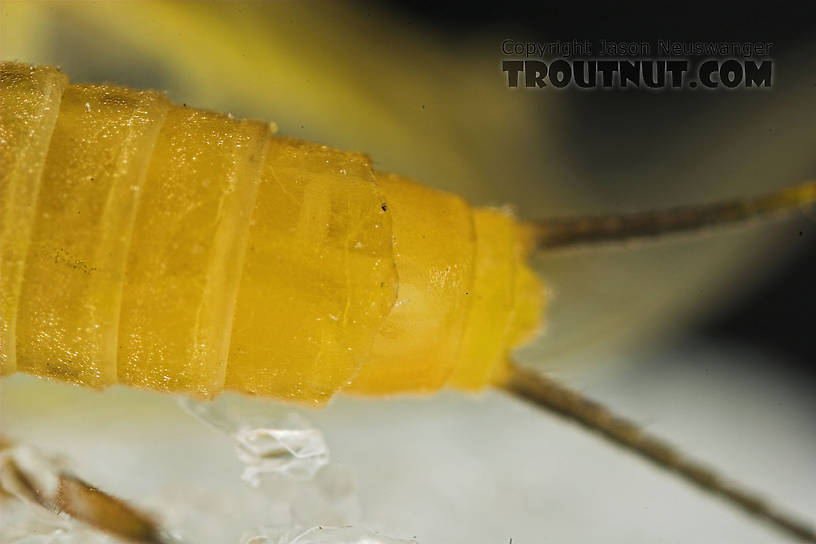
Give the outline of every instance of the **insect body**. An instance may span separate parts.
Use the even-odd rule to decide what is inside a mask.
[[[340,390],[369,395],[435,391],[447,385],[473,391],[493,385],[578,422],[804,541],[816,542],[813,530],[581,395],[509,360],[508,354],[538,330],[544,301],[541,286],[526,263],[528,252],[683,231],[790,210],[816,202],[816,182],[768,195],[722,203],[623,216],[558,219],[523,223],[501,210],[472,208],[457,196],[429,189],[397,176],[374,172],[366,156],[276,136],[269,125],[172,104],[159,93],[102,85],[72,85],[55,69],[3,62],[0,66],[0,213],[2,273],[2,373],[23,372],[99,388],[118,383],[210,399],[225,389],[321,406]]]
[[[448,383],[468,390],[486,387],[510,350],[537,328],[541,289],[526,264],[526,230],[504,211],[472,208],[458,197],[426,188],[394,175],[374,173],[366,156],[275,136],[270,125],[174,105],[157,93],[107,86],[69,85],[56,70],[8,63],[2,64],[3,136],[3,168],[3,373],[18,371],[99,387],[119,383],[210,398],[225,389],[320,405],[341,389],[367,394],[434,391]]]

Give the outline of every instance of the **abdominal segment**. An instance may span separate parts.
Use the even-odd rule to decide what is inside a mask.
[[[509,351],[539,327],[542,289],[526,264],[527,251],[519,224],[507,211],[472,208],[456,195],[430,189],[398,176],[374,172],[367,156],[274,135],[270,125],[171,104],[162,94],[105,85],[69,85],[57,70],[2,63],[2,118],[2,373],[18,371],[99,388],[117,383],[209,399],[225,389],[312,405],[322,405],[340,390],[365,395],[431,392],[448,385],[474,391],[489,385],[507,360]]]

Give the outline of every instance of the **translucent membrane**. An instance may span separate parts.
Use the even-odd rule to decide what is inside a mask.
[[[13,63],[4,63],[0,72],[0,241],[0,278],[0,373],[9,374],[16,371],[16,318],[24,264],[28,249],[42,173],[51,136],[58,115],[61,96],[68,83],[67,77],[53,68],[31,66]]]
[[[235,120],[223,115],[180,107],[169,110],[154,150],[137,213],[125,276],[119,333],[118,379],[121,383],[161,390],[183,392],[205,398],[220,392],[223,386],[232,316],[250,218],[269,136],[269,126],[261,123]]]
[[[71,86],[64,93],[42,177],[42,184],[21,293],[17,321],[18,368],[23,371],[97,387],[113,384],[116,380],[117,333],[126,255],[138,201],[150,157],[169,104],[160,94],[106,86]]]
[[[353,392],[373,395],[400,392],[435,391],[443,385],[456,364],[463,331],[471,307],[476,245],[473,221],[469,206],[460,197],[426,188],[391,174],[377,174],[378,182],[383,188],[389,207],[393,212],[395,262],[399,279],[398,301],[376,337],[370,357],[348,389]]]
[[[295,140],[276,138],[270,144],[257,198],[235,314],[226,383],[226,388],[283,399],[321,404],[346,385],[370,355],[372,341],[395,302],[397,279],[393,260],[391,212],[364,156]]]

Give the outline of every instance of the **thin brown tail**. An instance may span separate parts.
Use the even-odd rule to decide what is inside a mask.
[[[736,483],[725,479],[702,464],[687,457],[665,442],[646,433],[633,423],[615,415],[603,406],[560,384],[534,370],[513,363],[501,387],[512,394],[550,412],[554,412],[578,423],[656,464],[667,470],[675,472],[693,484],[724,499],[730,504],[739,508],[755,518],[769,523],[779,530],[803,542],[816,543],[816,532],[804,522],[796,519],[780,511],[753,492],[745,489]]]
[[[700,205],[679,207],[662,210],[616,215],[573,217],[544,219],[530,223],[536,250],[543,251],[615,243],[661,237],[668,234],[696,231],[720,225],[745,223],[753,219],[781,216],[816,204],[816,181],[812,181],[761,196]]]

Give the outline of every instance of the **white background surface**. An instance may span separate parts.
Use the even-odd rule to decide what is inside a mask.
[[[326,434],[336,472],[348,470],[357,487],[362,523],[391,536],[416,539],[421,543],[529,543],[780,542],[784,539],[713,498],[581,429],[494,391],[477,398],[449,392],[432,398],[376,401],[341,399],[325,410],[306,414]],[[259,496],[239,480],[241,468],[228,439],[185,414],[172,399],[118,388],[102,394],[17,376],[3,383],[3,432],[19,440],[67,455],[79,474],[100,487],[153,509],[197,510],[200,515],[184,518],[188,535],[204,530],[210,542],[236,543],[243,529],[287,518],[286,508],[310,490],[309,484],[271,483]],[[774,371],[775,358],[735,347],[713,347],[688,343],[663,353],[644,353],[644,364],[633,364],[583,376],[563,376],[583,390],[693,454],[806,517],[816,512],[816,445],[813,396],[807,383],[781,380]],[[274,496],[270,503],[258,498],[266,492]],[[205,529],[215,522],[218,534]]]

